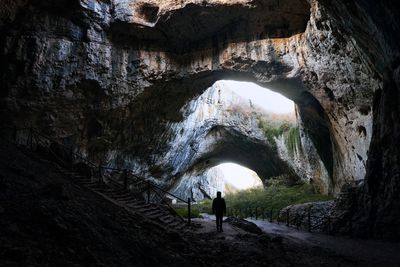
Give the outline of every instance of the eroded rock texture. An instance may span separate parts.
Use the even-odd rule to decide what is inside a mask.
[[[143,175],[157,179],[169,186],[173,184],[178,167],[159,168],[159,156],[169,152],[169,142],[175,138],[169,125],[183,121],[186,104],[221,78],[253,81],[282,93],[296,102],[304,133],[308,135],[329,178],[323,187],[326,192],[338,193],[343,185],[366,178],[366,182],[360,193],[358,220],[366,222],[360,226],[360,233],[369,229],[376,234],[395,231],[399,224],[399,154],[398,147],[399,123],[396,115],[399,107],[399,7],[392,1],[331,1],[323,0],[301,1],[244,0],[230,1],[103,1],[99,0],[65,1],[1,1],[1,68],[1,125],[34,126],[68,144],[98,162],[134,168]],[[219,129],[215,136],[222,135]]]
[[[174,176],[179,179],[179,183],[173,191],[183,197],[193,197],[193,199],[200,200],[205,197],[216,197],[216,189],[223,189],[223,185],[215,182],[217,175],[213,173],[209,173],[208,170],[224,162],[235,162],[254,170],[264,182],[272,177],[285,175],[294,180],[302,179],[307,180],[313,178],[322,184],[321,188],[331,188],[324,182],[330,178],[327,173],[319,175],[305,174],[304,168],[311,172],[315,167],[311,159],[313,156],[318,163],[324,165],[314,147],[310,148],[304,153],[303,147],[312,146],[312,142],[307,134],[303,134],[302,141],[296,144],[296,152],[292,155],[289,151],[287,139],[288,131],[284,132],[272,140],[268,140],[259,125],[261,119],[277,123],[288,123],[295,131],[295,114],[274,114],[256,106],[233,91],[223,82],[217,82],[198,97],[188,103],[184,108],[185,112],[183,121],[169,125],[174,137],[170,140],[168,152],[157,162],[164,168],[172,168]],[[296,132],[298,138],[300,139],[300,133]],[[298,162],[299,158],[303,158],[302,162]],[[315,168],[317,173],[321,168]]]

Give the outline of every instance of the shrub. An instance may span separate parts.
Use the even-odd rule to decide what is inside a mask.
[[[187,208],[174,208],[178,215],[179,215],[184,218],[187,218],[188,216],[188,212]],[[200,218],[200,212],[198,208],[192,207],[191,210],[191,218]]]
[[[283,208],[293,204],[298,204],[310,202],[316,202],[329,200],[333,197],[317,194],[315,193],[311,186],[312,185],[302,183],[290,187],[278,182],[270,183],[270,186],[265,189],[263,188],[256,188],[240,191],[236,193],[226,195],[225,198],[227,205],[227,209],[229,209],[237,214],[240,211],[239,217],[250,217],[257,207],[259,215],[262,211],[269,216],[272,209],[273,215],[275,219],[279,211]],[[208,205],[203,208],[211,207],[211,202],[203,205]]]
[[[286,121],[271,121],[263,119],[260,116],[258,119],[258,127],[264,132],[264,136],[266,137],[268,141],[271,145],[274,150],[278,149],[277,148],[275,138],[281,135],[286,132],[291,131],[289,130],[293,128],[292,127],[290,123]]]
[[[297,150],[300,154],[302,151],[302,149],[300,136],[300,132],[298,127],[293,127],[292,129],[291,127],[285,136],[285,143],[288,150],[290,156],[293,158]]]

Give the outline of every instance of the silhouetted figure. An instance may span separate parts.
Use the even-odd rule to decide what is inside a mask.
[[[216,220],[217,230],[219,232],[223,232],[222,225],[222,221],[224,213],[226,213],[226,205],[225,201],[221,196],[221,192],[217,192],[217,198],[214,199],[212,204],[212,208],[213,212],[216,216]]]

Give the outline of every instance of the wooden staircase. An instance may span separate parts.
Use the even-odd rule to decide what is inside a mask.
[[[173,211],[168,207],[161,204],[147,203],[145,201],[143,195],[135,194],[131,191],[126,189],[121,185],[116,183],[99,183],[99,180],[94,177],[88,177],[83,175],[76,171],[71,171],[60,168],[60,174],[78,184],[106,198],[106,199],[114,201],[124,206],[129,210],[133,212],[139,213],[143,216],[159,223],[172,230],[181,231],[185,230],[187,223],[183,218],[173,213]]]
[[[0,130],[1,138],[26,150],[26,153],[33,153],[40,157],[44,157],[57,165],[60,174],[67,179],[71,179],[75,183],[82,187],[86,188],[110,201],[114,202],[132,212],[141,214],[142,216],[157,222],[167,228],[172,230],[183,231],[186,225],[190,224],[190,215],[187,224],[183,218],[179,216],[171,206],[160,204],[164,199],[165,195],[170,195],[183,202],[188,204],[188,213],[190,214],[190,199],[186,201],[176,196],[147,180],[141,177],[136,176],[128,170],[116,169],[96,165],[81,155],[73,152],[72,147],[67,147],[54,139],[46,136],[32,128],[21,128],[19,129],[15,128],[5,128]],[[124,177],[122,182],[112,177],[103,177],[102,170],[105,170],[116,173]],[[79,163],[84,165],[87,169],[78,171],[74,166]],[[158,203],[151,203],[151,197]],[[147,192],[147,204],[144,198]],[[97,175],[93,175],[98,170]]]

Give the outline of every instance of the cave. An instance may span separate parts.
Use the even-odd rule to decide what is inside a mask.
[[[312,179],[316,191],[326,194],[334,194],[335,186],[332,182],[332,163],[333,159],[329,131],[323,112],[318,104],[311,96],[305,94],[297,104],[280,94],[274,92],[269,89],[253,83],[230,80],[219,80],[201,94],[190,101],[184,106],[185,120],[170,126],[174,137],[170,143],[171,148],[158,163],[166,169],[171,169],[174,177],[172,192],[183,198],[190,197],[197,200],[201,200],[201,191],[206,198],[216,193],[215,188],[210,188],[210,178],[207,174],[210,169],[225,162],[234,162],[256,171],[265,185],[271,179],[281,176],[293,182],[300,180],[308,182]],[[306,110],[301,111],[305,101],[309,102]],[[309,116],[313,116],[312,125],[306,120]]]
[[[353,263],[346,258],[324,254],[321,250],[308,260],[305,248],[294,250],[278,238],[262,237],[254,227],[233,218],[230,223],[252,232],[237,255],[232,250],[231,235],[222,241],[202,236],[195,227],[177,228],[176,218],[162,217],[166,222],[151,219],[166,195],[172,195],[189,203],[215,197],[208,172],[220,164],[229,162],[242,165],[257,172],[264,187],[277,177],[282,177],[294,184],[299,181],[310,185],[315,192],[335,199],[328,204],[315,204],[315,208],[328,210],[335,222],[329,221],[328,232],[342,236],[396,242],[400,241],[400,145],[400,122],[398,118],[400,103],[400,7],[393,1],[353,0],[348,1],[306,0],[207,0],[201,1],[61,0],[0,0],[0,113],[1,121],[0,226],[0,265],[65,266],[71,265],[126,266],[135,262],[141,265],[168,266],[185,265],[204,266],[206,262],[223,259],[203,246],[203,242],[228,249],[225,265],[247,265],[240,260],[255,252],[254,265],[312,265],[326,258],[327,265],[362,266],[363,262],[358,258]],[[271,129],[271,123],[276,124],[276,114],[261,112],[253,101],[236,95],[229,87],[235,83],[242,87],[247,83],[277,93],[294,102],[293,118]],[[276,249],[282,245],[279,256],[294,253],[292,258],[268,258],[258,251]],[[305,206],[285,209],[284,217],[295,211],[304,214],[314,206]],[[371,264],[392,266],[389,257],[386,262],[374,258]],[[36,243],[40,235],[54,247]],[[146,242],[146,235],[155,239],[153,243]],[[153,259],[149,250],[159,255]]]
[[[236,163],[227,161],[216,166],[211,165],[207,168],[186,174],[184,178],[179,182],[173,192],[181,197],[190,197],[193,201],[198,202],[214,199],[217,195],[217,192],[221,192],[222,196],[229,194],[234,194],[241,191],[257,188],[264,188],[263,182],[256,172],[248,168]]]

